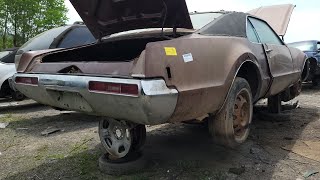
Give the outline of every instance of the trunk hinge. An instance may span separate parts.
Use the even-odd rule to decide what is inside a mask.
[[[102,32],[99,33],[98,42],[96,43],[101,43],[102,41],[103,36],[104,37]]]
[[[163,18],[164,16],[163,20],[161,33],[162,37],[163,37],[167,38],[172,39],[170,38],[166,36],[165,37],[164,31],[164,27],[166,22],[168,10],[168,8],[164,0],[161,1],[163,1],[164,9]],[[173,37],[175,38],[177,35],[177,14],[179,13],[177,13],[174,20],[173,29]]]
[[[164,34],[164,27],[166,22],[168,10],[167,6],[164,0],[162,0],[164,8],[163,17],[162,27],[161,32],[162,37],[166,36]]]

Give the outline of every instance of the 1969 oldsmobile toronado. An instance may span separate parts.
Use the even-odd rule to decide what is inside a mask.
[[[300,50],[287,46],[279,36],[284,36],[294,5],[284,5],[259,8],[248,13],[220,11],[221,12],[189,13],[185,0],[144,0],[138,1],[120,0],[99,0],[95,1],[81,0],[71,0],[73,5],[96,38],[101,40],[96,44],[44,53],[33,52],[25,53],[20,61],[14,80],[16,88],[25,95],[41,103],[62,109],[73,110],[106,117],[100,124],[99,133],[102,144],[108,153],[114,158],[123,158],[141,149],[146,137],[145,125],[152,125],[179,122],[198,119],[207,116],[209,130],[216,142],[228,146],[232,146],[243,143],[248,136],[253,110],[253,104],[263,98],[268,98],[272,109],[277,109],[280,101],[288,101],[299,95],[302,81],[307,74],[306,57]],[[268,14],[277,18],[268,18]]]

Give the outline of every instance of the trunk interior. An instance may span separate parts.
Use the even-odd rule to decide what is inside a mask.
[[[116,77],[120,76],[123,77],[129,77],[135,66],[135,61],[145,49],[147,44],[151,42],[165,41],[171,39],[180,37],[191,33],[190,32],[182,33],[178,33],[174,37],[172,32],[166,33],[163,37],[158,31],[157,33],[147,34],[139,34],[111,37],[105,39],[100,43],[68,50],[61,51],[44,56],[41,63],[35,65],[27,71],[35,73],[44,73],[63,74],[68,73],[77,74],[104,75]]]
[[[105,42],[85,47],[83,47],[69,51],[65,51],[51,54],[44,57],[42,60],[43,63],[72,62],[94,62],[92,61],[99,62],[116,62],[131,61],[139,56],[145,48],[147,43],[152,42],[167,40],[165,37],[149,37],[145,38],[122,40]]]

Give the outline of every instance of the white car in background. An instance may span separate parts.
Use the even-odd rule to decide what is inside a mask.
[[[25,96],[15,89],[12,82],[11,78],[16,72],[16,68],[15,64],[18,64],[24,52],[37,51],[47,51],[48,49],[55,50],[63,48],[68,48],[94,43],[97,41],[92,34],[84,24],[80,22],[76,22],[75,24],[62,26],[55,28],[51,29],[40,34],[31,39],[19,48],[11,49],[11,51],[7,50],[0,53],[0,62],[1,60],[1,56],[6,57],[10,55],[10,58],[1,62],[0,65],[0,83],[1,87],[0,94],[0,98],[7,98],[11,96],[14,100],[23,100]]]
[[[24,99],[25,96],[19,92],[17,91],[12,90],[10,87],[9,79],[16,73],[16,70],[14,62],[15,56],[18,49],[19,48],[10,48],[12,49],[7,49],[1,52],[0,53],[0,98],[7,98],[11,97],[15,100],[19,101]]]

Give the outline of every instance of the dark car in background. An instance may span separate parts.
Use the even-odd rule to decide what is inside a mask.
[[[310,64],[310,71],[307,81],[312,81],[313,85],[316,86],[320,85],[320,41],[314,40],[309,40],[311,41],[306,41],[296,42],[288,44],[288,46],[297,48],[304,52],[308,57]]]

